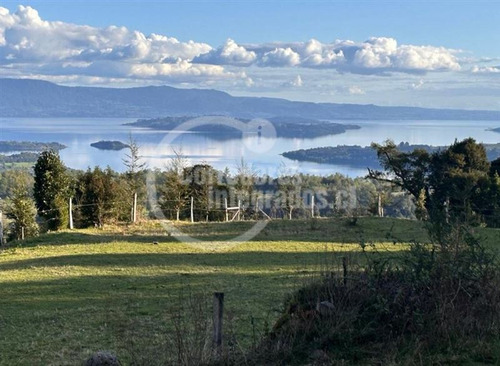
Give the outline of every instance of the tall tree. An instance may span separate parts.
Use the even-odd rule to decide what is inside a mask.
[[[375,171],[370,171],[370,176],[376,179],[389,181],[407,191],[413,196],[419,210],[419,217],[428,217],[435,223],[447,223],[454,221],[469,224],[477,223],[486,219],[485,213],[486,201],[490,200],[492,182],[490,167],[484,146],[470,138],[462,141],[456,142],[447,149],[430,154],[422,150],[417,150],[410,152],[402,152],[390,141],[383,145],[373,144],[381,163],[387,173]],[[427,213],[423,212],[424,206]]]
[[[140,147],[134,138],[130,134],[128,145],[129,152],[125,156],[123,162],[126,168],[125,177],[129,188],[128,197],[124,200],[129,199],[132,203],[132,197],[137,194],[138,202],[136,207],[137,213],[141,213],[141,207],[144,207],[142,203],[146,196],[145,173],[146,167],[146,163],[142,161],[143,158],[140,154]]]
[[[189,187],[184,175],[185,170],[187,167],[187,162],[180,152],[174,151],[175,157],[171,159],[167,167],[164,178],[164,184],[160,191],[161,196],[160,199],[160,204],[163,210],[168,211],[173,210],[176,216],[176,220],[179,221],[181,210],[188,204],[188,197]]]
[[[41,153],[34,167],[34,196],[39,215],[45,219],[49,231],[68,227],[68,200],[70,196],[70,178],[67,173],[66,168],[60,158],[58,153],[52,150],[48,150]]]
[[[123,162],[126,168],[126,175],[130,185],[132,191],[136,193],[138,192],[143,184],[143,174],[146,167],[146,163],[142,161],[142,157],[140,154],[140,147],[137,143],[135,139],[130,134],[128,145],[129,152],[125,156]]]

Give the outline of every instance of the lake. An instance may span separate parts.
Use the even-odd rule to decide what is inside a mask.
[[[353,145],[367,146],[372,142],[382,142],[389,138],[398,143],[403,141],[412,144],[447,145],[470,136],[483,143],[499,143],[500,135],[487,129],[500,127],[500,122],[488,121],[333,121],[331,122],[357,124],[363,128],[356,130],[350,130],[342,134],[311,139],[299,138],[283,138],[269,139],[253,135],[224,140],[213,138],[208,134],[185,131],[172,136],[165,131],[159,131],[122,125],[137,120],[128,118],[0,118],[0,139],[7,140],[49,142],[59,142],[68,146],[60,154],[67,166],[76,169],[84,169],[98,165],[102,167],[108,166],[119,171],[124,171],[123,159],[127,151],[105,151],[90,147],[91,143],[101,140],[118,140],[127,143],[130,133],[141,147],[141,153],[150,168],[163,168],[176,151],[182,152],[191,164],[205,162],[221,170],[227,167],[234,171],[242,158],[261,174],[277,175],[281,172],[298,172],[325,175],[337,172],[353,177],[366,175],[366,170],[347,166],[320,164],[304,162],[295,162],[279,155],[286,151],[326,146]]]

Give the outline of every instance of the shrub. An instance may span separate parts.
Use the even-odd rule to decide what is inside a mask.
[[[391,257],[377,253],[366,253],[368,263],[363,270],[351,271],[346,279],[329,275],[295,292],[285,303],[285,309],[272,331],[262,342],[261,347],[248,358],[255,364],[280,362],[287,364],[322,363],[402,363],[406,364],[472,360],[500,362],[498,354],[493,351],[498,345],[500,333],[500,273],[495,259],[481,246],[476,238],[463,226],[449,231],[445,242],[429,245],[413,243],[405,253]]]

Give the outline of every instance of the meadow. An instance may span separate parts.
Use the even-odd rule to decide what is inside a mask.
[[[359,218],[356,223],[348,219],[280,220],[271,221],[252,241],[232,244],[227,241],[252,226],[253,222],[176,224],[177,229],[204,242],[196,245],[179,242],[170,236],[158,222],[145,222],[130,226],[108,226],[101,229],[76,230],[45,234],[37,238],[15,243],[0,252],[0,365],[79,365],[96,350],[111,350],[126,364],[161,364],[170,357],[171,347],[175,347],[180,325],[194,330],[204,318],[210,324],[212,292],[225,292],[225,323],[226,341],[241,350],[254,346],[259,337],[272,327],[288,294],[326,271],[336,271],[343,256],[362,264],[363,257],[377,251],[395,255],[411,241],[428,242],[424,226],[416,221],[381,218]],[[480,235],[487,246],[494,248],[500,244],[500,230],[480,229]]]

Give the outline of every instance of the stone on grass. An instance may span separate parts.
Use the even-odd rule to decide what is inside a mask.
[[[121,364],[117,357],[113,354],[109,352],[105,351],[100,351],[98,352],[97,352],[93,355],[86,361],[85,366],[121,366]]]

